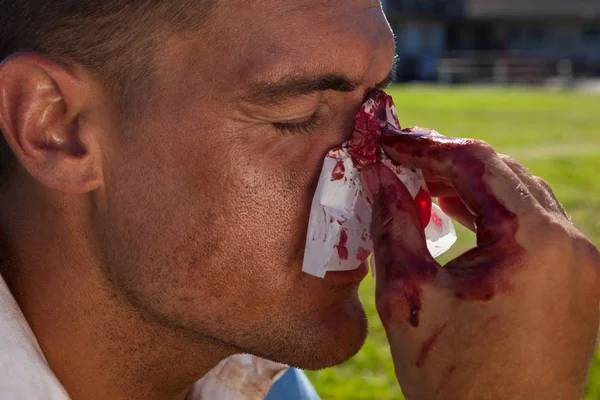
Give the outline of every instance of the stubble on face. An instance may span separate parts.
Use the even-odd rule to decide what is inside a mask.
[[[199,340],[211,338],[245,352],[305,368],[320,368],[340,363],[360,350],[366,335],[366,319],[357,295],[358,284],[340,284],[301,273],[302,257],[311,201],[326,151],[349,138],[353,115],[370,89],[387,76],[394,53],[393,40],[378,1],[311,2],[293,3],[281,0],[268,1],[241,1],[217,6],[203,32],[190,36],[169,38],[160,46],[155,73],[155,90],[141,122],[128,129],[133,133],[126,139],[115,138],[106,173],[106,214],[99,218],[98,231],[108,276],[132,304],[150,319],[197,336]],[[315,80],[324,76],[341,76],[354,86],[341,89],[318,87],[311,93],[284,92],[274,103],[256,91],[292,80]],[[300,123],[319,111],[319,121],[307,132],[285,133],[278,124]]]

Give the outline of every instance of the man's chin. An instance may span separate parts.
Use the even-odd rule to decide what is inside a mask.
[[[334,366],[343,363],[358,353],[364,344],[368,333],[368,322],[363,308],[357,298],[349,298],[335,304],[320,312],[318,317],[312,321],[311,326],[303,326],[305,332],[298,345],[302,348],[303,352],[291,352],[295,357],[288,364],[307,370],[318,370]]]
[[[307,370],[318,370],[334,366],[348,360],[360,350],[365,342],[368,330],[368,324],[365,312],[356,292],[329,305],[306,314],[298,313],[299,309],[290,309],[282,314],[269,316],[240,337],[235,346],[242,351],[269,360]]]

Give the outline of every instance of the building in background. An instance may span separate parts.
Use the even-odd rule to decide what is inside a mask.
[[[399,81],[424,80],[436,80],[438,75],[437,69],[440,60],[448,52],[448,32],[449,24],[459,22],[464,14],[463,8],[463,0],[382,0],[383,6],[396,36],[397,53],[399,58],[397,76]]]
[[[480,82],[495,81],[499,83],[544,83],[558,76],[569,77],[600,76],[600,0],[387,0],[382,3],[397,37],[397,49],[399,57],[398,80],[441,80],[449,82]]]

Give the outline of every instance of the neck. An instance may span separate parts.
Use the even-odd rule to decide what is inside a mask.
[[[233,352],[219,344],[190,337],[171,328],[146,320],[117,293],[106,279],[92,247],[91,231],[82,226],[80,216],[89,215],[89,207],[83,199],[52,199],[50,204],[34,204],[40,196],[22,196],[17,193],[0,199],[5,261],[2,273],[33,331],[52,369],[72,398],[101,399],[183,399],[192,384]],[[70,218],[63,218],[67,209]]]

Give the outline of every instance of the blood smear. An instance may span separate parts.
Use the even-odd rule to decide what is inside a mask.
[[[343,179],[345,175],[345,167],[343,161],[341,161],[341,160],[337,162],[335,167],[332,172],[331,181],[337,181]]]
[[[357,260],[362,261],[360,262],[367,260],[370,255],[371,255],[371,251],[365,249],[361,247],[359,247],[357,251]]]
[[[337,249],[340,260],[347,260],[348,258],[348,251],[347,247],[348,237],[347,233],[345,229],[342,229],[341,233],[340,234],[340,238],[338,244],[334,246]]]
[[[434,212],[432,212],[431,217],[431,222],[432,222],[438,227],[442,227],[443,225],[442,219]]]

